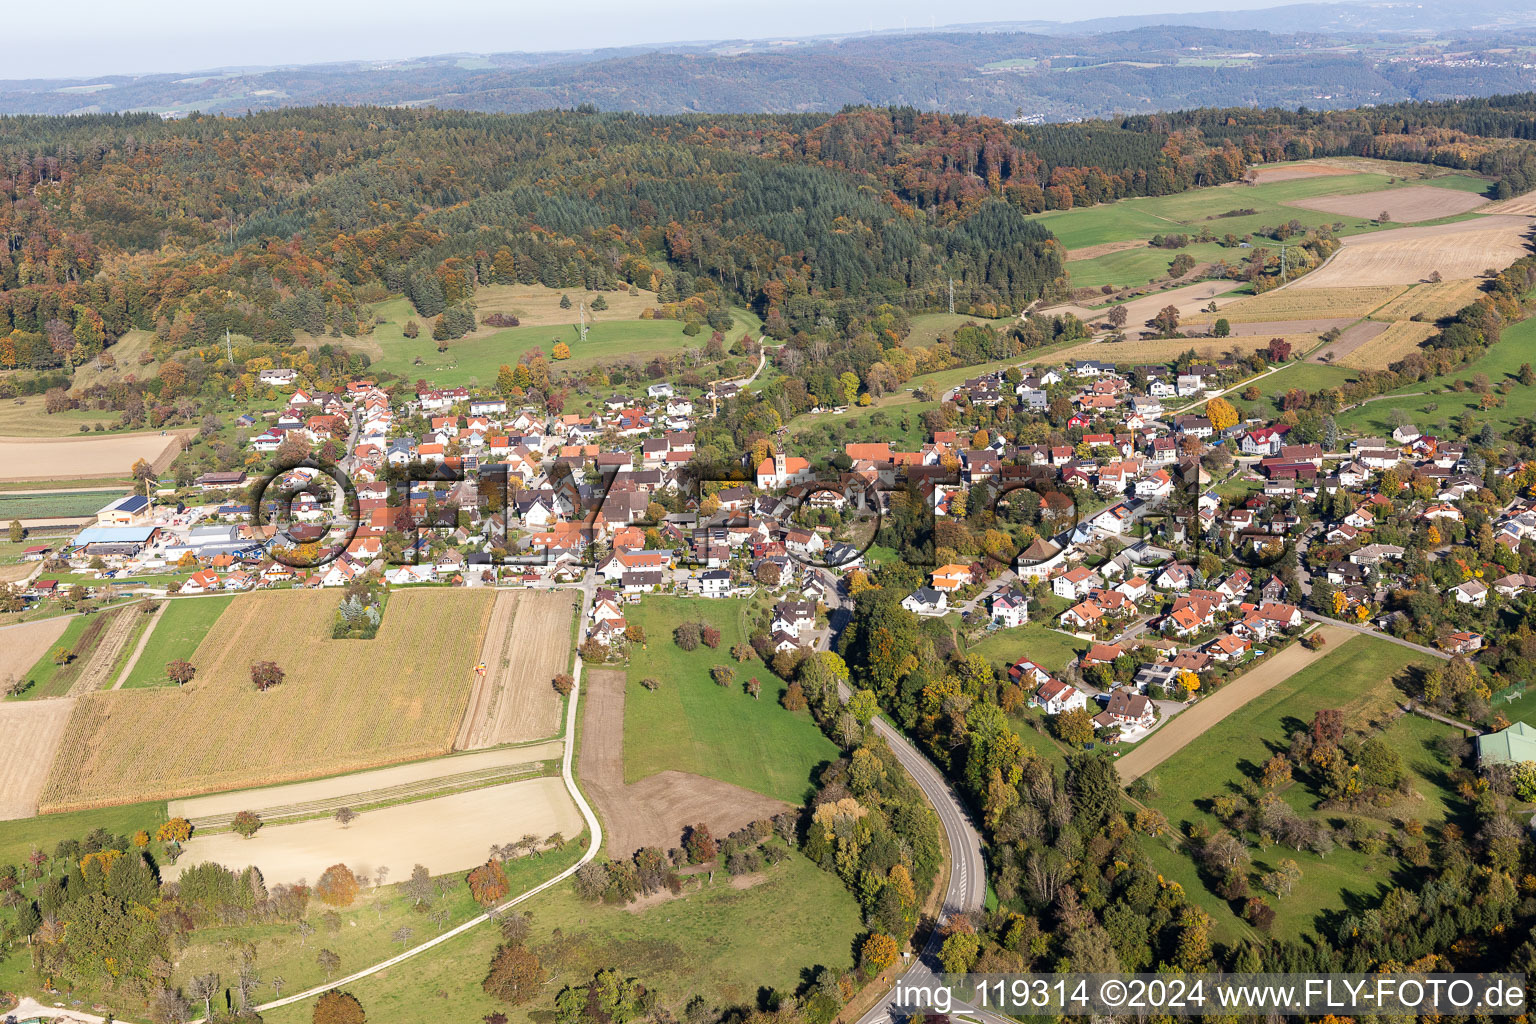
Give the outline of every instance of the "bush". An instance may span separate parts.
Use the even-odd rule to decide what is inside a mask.
[[[684,622],[674,629],[674,641],[679,648],[690,652],[698,648],[700,640],[700,632],[698,624],[694,622]]]

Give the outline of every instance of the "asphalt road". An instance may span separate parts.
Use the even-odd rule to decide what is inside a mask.
[[[986,875],[980,836],[965,806],[937,768],[901,732],[879,717],[871,725],[884,741],[933,806],[946,839],[950,872],[937,924],[941,926],[957,913],[979,913],[985,905]],[[894,987],[858,1020],[857,1024],[874,1024],[908,1015],[898,990],[932,984],[941,970],[937,957],[942,942],[941,927],[933,927],[924,948],[914,956]],[[825,651],[846,621],[850,610],[839,592],[828,596],[833,629],[816,645]],[[957,1006],[969,1016],[993,1024],[1007,1024],[1007,1017]],[[839,687],[844,700],[852,696],[848,687]]]

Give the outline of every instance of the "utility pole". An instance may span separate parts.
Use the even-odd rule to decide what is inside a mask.
[[[954,305],[954,298],[953,277],[948,278],[948,313],[953,315],[955,310]]]
[[[1282,284],[1286,281],[1288,269],[1287,264],[1287,246],[1281,245],[1282,279]]]
[[[583,302],[579,304],[579,337],[582,342],[586,342],[588,329],[585,320],[585,304]]]
[[[226,326],[226,347],[227,357],[231,364],[233,364],[231,335],[229,330]]]

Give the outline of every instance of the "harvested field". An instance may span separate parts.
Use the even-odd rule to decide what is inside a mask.
[[[677,845],[684,827],[699,822],[707,823],[716,836],[733,831],[756,819],[773,816],[791,805],[737,786],[682,771],[663,771],[626,786],[624,779],[624,734],[625,672],[621,670],[590,670],[585,673],[586,698],[584,702],[579,767],[580,781],[602,817],[608,853],[614,858],[627,857],[643,845],[670,849]]]
[[[66,810],[237,789],[315,777],[436,756],[449,751],[468,698],[474,661],[490,613],[493,595],[483,590],[406,590],[392,595],[376,640],[331,640],[330,629],[338,594],[322,592],[273,592],[238,596],[221,615],[190,659],[198,673],[185,688],[127,689],[93,693],[79,699],[65,742],[70,754],[53,767],[42,802],[46,810]],[[280,685],[264,693],[256,690],[248,677],[251,663],[272,659],[288,674]]]
[[[1422,343],[1437,330],[1432,323],[1402,321],[1392,324],[1365,344],[1333,360],[1334,364],[1359,369],[1386,369],[1393,363],[1420,349]]]
[[[1351,365],[1344,361],[1363,346],[1388,329],[1388,324],[1372,320],[1364,320],[1355,323],[1341,333],[1337,340],[1325,346],[1308,358],[1313,362],[1330,362]]]
[[[490,844],[509,844],[530,833],[542,839],[559,832],[569,841],[581,833],[584,822],[559,777],[543,777],[369,811],[344,828],[328,818],[266,827],[248,841],[231,832],[192,838],[177,864],[186,868],[199,863],[253,864],[260,869],[268,885],[316,880],[328,866],[342,862],[359,874],[371,875],[385,865],[394,879],[408,878],[413,864],[424,864],[433,875],[465,870],[485,862]],[[165,865],[162,876],[171,881],[180,873],[177,865]]]
[[[1357,169],[1332,164],[1314,163],[1302,163],[1252,168],[1254,177],[1258,184],[1263,184],[1323,176],[1338,176],[1359,173]]]
[[[1371,318],[1387,321],[1407,320],[1416,315],[1421,315],[1432,321],[1448,316],[1474,301],[1481,293],[1481,281],[1465,279],[1417,285],[1374,312]]]
[[[477,749],[547,737],[559,732],[562,700],[551,684],[555,675],[567,671],[570,655],[572,617],[576,614],[577,592],[569,590],[529,590],[497,593],[479,660],[488,668],[484,676],[477,677],[458,734],[456,749]]]
[[[1347,195],[1321,196],[1288,201],[1284,205],[1360,218],[1376,218],[1385,211],[1390,221],[1411,223],[1460,215],[1487,204],[1486,198],[1473,193],[1431,186],[1410,186]]]
[[[146,433],[49,438],[37,437],[0,437],[0,481],[69,480],[124,476],[137,459],[147,459],[159,470],[166,468],[180,451],[181,439],[177,433],[144,432]]]
[[[1374,287],[1301,288],[1302,284],[1313,280],[1320,271],[1316,271],[1289,287],[1275,289],[1262,295],[1243,297],[1222,305],[1218,314],[1198,313],[1186,319],[1191,324],[1211,323],[1218,318],[1225,318],[1235,325],[1240,322],[1273,321],[1360,319],[1398,296],[1405,288],[1401,285],[1378,285]]]
[[[1310,651],[1296,643],[1180,713],[1120,759],[1117,764],[1122,783],[1126,785],[1155,768],[1236,710],[1359,634],[1339,627],[1326,626],[1319,629],[1327,644],[1317,651]]]
[[[1064,261],[1075,261],[1086,260],[1113,253],[1145,247],[1149,244],[1144,240],[1135,239],[1109,242],[1067,250],[1063,257]]]
[[[1247,353],[1266,347],[1272,337],[1283,336],[1292,343],[1293,349],[1309,347],[1317,342],[1316,335],[1281,335],[1268,333],[1241,337],[1211,338],[1191,337],[1167,339],[1151,338],[1121,342],[1086,343],[1054,353],[1046,362],[1067,362],[1078,359],[1095,359],[1118,363],[1151,362],[1174,359],[1181,353],[1192,350],[1201,356],[1220,356],[1232,351]]]
[[[51,618],[0,628],[0,680],[23,677],[54,645],[65,630],[70,620],[65,616],[56,616]]]
[[[1489,216],[1470,221],[1431,226],[1394,229],[1344,238],[1341,247],[1325,265],[1302,278],[1286,291],[1336,290],[1342,286],[1403,285],[1424,281],[1437,271],[1446,279],[1474,278],[1486,269],[1502,269],[1531,251],[1526,241],[1533,222],[1529,218],[1512,216]]]
[[[1479,212],[1488,215],[1497,215],[1536,216],[1536,192],[1492,203],[1482,208]]]
[[[66,699],[0,703],[0,821],[31,817],[38,813],[38,800],[75,703]]]

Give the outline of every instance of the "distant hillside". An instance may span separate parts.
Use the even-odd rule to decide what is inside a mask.
[[[0,81],[0,113],[235,112],[317,104],[433,106],[492,113],[584,106],[657,114],[833,111],[848,105],[912,105],[920,109],[1059,121],[1215,105],[1345,108],[1411,100],[1453,99],[1536,89],[1536,11],[1506,0],[1472,0],[1454,4],[1304,4],[1254,11],[1118,17],[1067,25],[1033,22],[789,41],[698,42],[584,52],[448,55],[407,60],[62,80]]]

